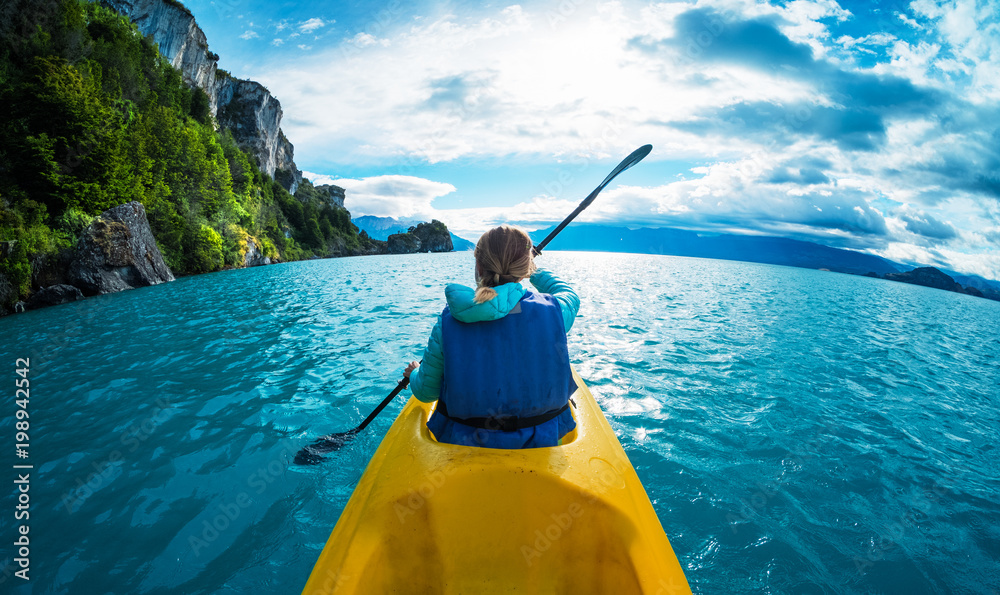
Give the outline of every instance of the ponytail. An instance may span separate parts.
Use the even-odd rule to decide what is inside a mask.
[[[483,303],[496,297],[497,293],[493,288],[502,284],[519,282],[534,273],[536,269],[533,259],[532,243],[527,233],[522,229],[505,225],[486,231],[477,243],[475,251],[477,274],[477,288],[474,298],[475,304]]]

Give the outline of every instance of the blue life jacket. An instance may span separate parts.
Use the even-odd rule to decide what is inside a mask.
[[[575,427],[575,421],[566,405],[576,387],[570,367],[563,317],[558,303],[552,296],[528,291],[508,315],[497,320],[466,323],[457,321],[446,306],[441,316],[444,365],[444,375],[438,406],[427,425],[439,442],[505,449],[557,446],[560,438]],[[541,416],[548,419],[540,424],[511,431],[503,430],[513,416],[523,419]],[[460,420],[485,420],[485,428],[466,424]]]

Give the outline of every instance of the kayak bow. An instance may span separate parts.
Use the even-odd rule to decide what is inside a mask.
[[[578,388],[573,397],[578,426],[558,447],[514,450],[487,449],[438,443],[425,425],[433,406],[411,398],[384,438],[360,480],[318,560],[303,593],[638,593],[690,593],[684,574],[641,483],[618,440],[586,385],[574,371]]]

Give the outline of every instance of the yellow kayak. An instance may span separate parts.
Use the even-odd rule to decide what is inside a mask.
[[[419,593],[424,594],[549,593],[691,593],[685,576],[640,481],[612,429],[582,379],[574,372],[578,388],[573,397],[577,427],[558,447],[515,450],[488,449],[438,443],[425,425],[433,406],[411,398],[382,441],[347,504],[309,578],[303,593]]]

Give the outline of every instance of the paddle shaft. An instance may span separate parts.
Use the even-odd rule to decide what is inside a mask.
[[[354,436],[364,430],[399,393],[409,384],[409,377],[404,377],[395,388],[365,419],[359,426],[347,431],[323,436],[311,445],[306,446],[297,453],[295,459],[296,464],[309,465],[320,463],[324,459],[324,455],[341,448]]]
[[[359,426],[349,431],[350,434],[354,434],[359,432],[369,425],[372,420],[379,415],[382,410],[404,389],[409,385],[409,377],[404,377],[393,390],[365,419]]]
[[[534,255],[536,256],[540,255],[542,251],[555,236],[560,232],[578,215],[589,206],[599,192],[601,188],[596,189],[565,219],[539,244],[533,247]]]

